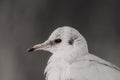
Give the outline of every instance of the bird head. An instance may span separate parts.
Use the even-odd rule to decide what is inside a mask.
[[[80,51],[84,53],[87,53],[88,52],[87,45],[85,38],[75,29],[71,27],[67,26],[62,26],[64,27],[60,27],[54,30],[52,34],[50,36],[44,43],[38,44],[29,49],[28,48],[28,52],[36,51],[39,50],[43,50],[48,51],[52,53],[54,53],[64,51],[75,51],[73,50],[78,51]]]

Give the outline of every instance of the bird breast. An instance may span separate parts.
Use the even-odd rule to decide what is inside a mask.
[[[69,65],[70,67],[69,63],[61,59],[57,59],[56,61],[50,61],[47,66],[45,70],[46,76],[46,80],[69,80],[70,76],[69,78]]]

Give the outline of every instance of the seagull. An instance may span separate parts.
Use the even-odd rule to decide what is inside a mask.
[[[120,68],[109,62],[90,53],[89,54],[88,47],[87,43],[85,39],[77,30],[72,27],[66,26],[62,26],[64,27],[60,27],[56,29],[55,29],[48,39],[44,43],[38,44],[29,49],[28,48],[28,52],[30,52],[40,50],[48,51],[48,52],[52,53],[51,57],[49,59],[46,67],[44,72],[46,76],[46,80],[120,80]]]

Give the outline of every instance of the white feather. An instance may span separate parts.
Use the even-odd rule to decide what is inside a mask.
[[[87,43],[85,39],[78,31],[73,28],[65,26],[57,29],[53,32],[47,41],[53,41],[58,38],[62,39],[62,42],[58,44],[56,44],[45,50],[49,51],[53,54],[52,55],[49,60],[47,66],[45,70],[46,76],[46,80],[120,80],[120,69],[114,65],[109,62],[106,61],[100,58],[89,53],[88,50]],[[69,43],[70,39],[72,41],[73,39],[73,43]]]

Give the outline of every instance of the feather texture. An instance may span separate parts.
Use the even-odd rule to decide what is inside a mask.
[[[43,50],[48,51],[52,53],[52,55],[49,60],[46,69],[45,67],[46,80],[120,80],[120,69],[116,66],[107,61],[104,60],[96,56],[89,53],[87,43],[84,37],[75,29],[71,27],[66,26],[58,28],[54,31],[53,32],[48,39],[48,40],[41,44],[35,45],[32,49],[33,52],[33,49],[38,50]]]

